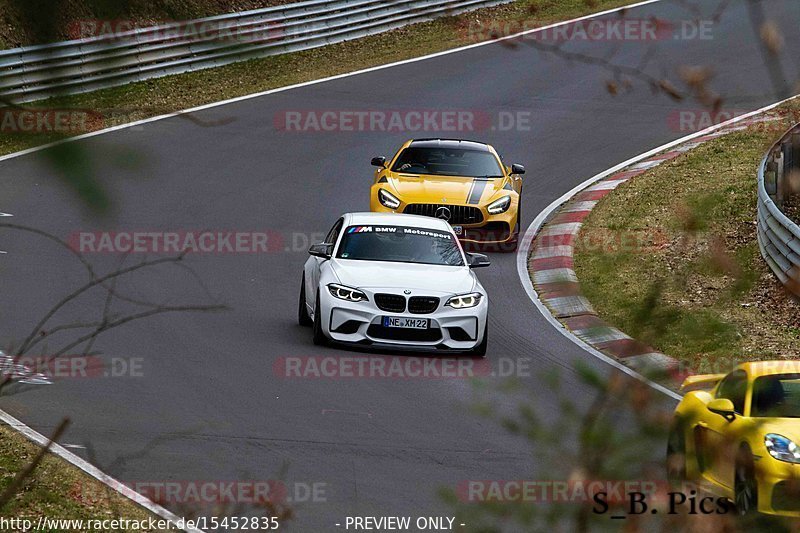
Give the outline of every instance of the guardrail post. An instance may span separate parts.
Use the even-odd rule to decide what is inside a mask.
[[[774,153],[770,153],[767,157],[764,174],[764,185],[767,193],[773,201],[777,202],[778,190],[778,173],[782,171],[782,165],[777,164]]]
[[[784,154],[784,151],[781,151],[776,154],[774,159],[775,173],[775,203],[782,209],[786,196],[786,181],[785,179],[788,175],[786,163],[787,159]]]
[[[785,199],[790,196],[799,193],[797,180],[798,176],[798,170],[800,170],[800,131],[796,126],[789,137],[790,150],[788,152],[789,157],[784,163],[784,179],[782,185],[782,191]]]

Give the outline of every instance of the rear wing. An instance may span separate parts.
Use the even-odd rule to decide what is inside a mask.
[[[707,390],[711,389],[727,375],[725,374],[706,374],[704,375],[693,375],[686,378],[681,387],[681,391],[687,392],[694,390]]]

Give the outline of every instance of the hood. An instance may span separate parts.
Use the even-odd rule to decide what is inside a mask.
[[[415,295],[421,291],[433,295],[443,295],[467,293],[472,291],[475,285],[473,274],[468,267],[445,266],[390,262],[332,259],[331,265],[335,274],[342,284],[356,288],[397,290],[410,289]]]
[[[772,433],[778,434],[793,440],[796,444],[800,445],[800,421],[796,418],[754,418],[750,420],[754,420],[758,425],[760,435]]]
[[[387,173],[387,179],[401,200],[407,203],[430,203],[465,204],[482,205],[486,203],[502,190],[508,179],[504,178],[483,179],[479,178],[423,175],[411,175],[399,173]]]

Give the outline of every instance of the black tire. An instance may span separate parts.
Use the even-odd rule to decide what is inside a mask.
[[[739,515],[744,516],[755,514],[757,512],[758,504],[757,484],[755,478],[755,469],[752,454],[746,446],[742,446],[736,461],[734,487],[734,497],[737,511]]]
[[[680,421],[676,418],[671,425],[668,438],[666,460],[667,478],[672,486],[677,486],[686,481],[687,476],[686,467],[686,457],[685,432]]]
[[[488,342],[488,318],[487,323],[484,330],[483,339],[480,344],[479,344],[470,351],[470,355],[480,357],[485,357],[487,352]]]
[[[301,284],[298,308],[298,321],[299,325],[304,327],[311,326],[313,322],[309,315],[306,303],[305,292],[305,279],[303,273]]]
[[[322,329],[321,318],[321,311],[319,307],[320,296],[318,291],[316,296],[315,305],[313,325],[313,342],[315,345],[322,346],[326,345],[328,340]]]

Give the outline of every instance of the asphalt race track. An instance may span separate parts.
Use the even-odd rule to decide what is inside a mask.
[[[485,377],[486,388],[476,390],[467,379],[287,379],[274,375],[275,362],[285,356],[350,356],[346,350],[313,346],[310,330],[296,325],[296,301],[305,249],[344,212],[369,209],[370,157],[391,154],[407,137],[436,135],[431,132],[287,132],[274,128],[275,117],[288,110],[474,110],[494,116],[502,110],[530,112],[530,127],[465,133],[495,145],[506,161],[526,164],[522,227],[556,198],[585,179],[621,161],[691,132],[675,128],[676,112],[702,108],[696,101],[677,102],[634,78],[631,90],[610,95],[605,83],[614,76],[603,66],[565,59],[524,43],[499,43],[216,107],[195,113],[193,119],[176,117],[79,141],[74,146],[87,154],[93,174],[108,188],[116,204],[108,217],[88,213],[62,183],[47,150],[0,162],[0,210],[13,214],[15,223],[31,225],[65,238],[81,231],[204,230],[268,231],[283,243],[270,253],[200,255],[187,259],[203,286],[182,269],[165,267],[131,278],[117,287],[132,296],[181,303],[217,301],[231,306],[228,312],[163,315],[109,331],[94,347],[106,358],[144,358],[141,377],[68,379],[1,398],[0,407],[47,435],[65,415],[73,421],[63,442],[87,447],[73,449],[122,481],[273,479],[286,467],[288,481],[325,484],[326,502],[298,503],[292,531],[334,531],[345,516],[374,514],[441,515],[451,510],[437,495],[439,487],[455,487],[460,480],[533,478],[543,469],[568,477],[571,465],[540,452],[494,423],[468,411],[474,399],[510,402],[498,389],[503,377]],[[724,96],[725,109],[753,110],[783,98],[772,86],[743,0],[728,5],[708,39],[664,40],[656,42],[566,42],[561,48],[636,69],[648,49],[653,51],[642,72],[675,79],[681,66],[705,65],[713,69],[712,88]],[[491,297],[489,359],[529,365],[532,375],[522,380],[536,394],[536,409],[557,417],[558,400],[540,389],[539,373],[560,369],[563,389],[585,407],[591,399],[573,367],[578,360],[606,375],[617,371],[571,344],[539,314],[519,284],[515,254],[492,254],[492,267],[478,272]],[[0,321],[3,325],[0,347],[19,342],[51,303],[86,280],[86,273],[72,256],[37,237],[8,231],[0,233]],[[762,2],[767,16],[782,25],[787,75],[796,80],[800,3],[790,0]],[[628,18],[659,17],[676,23],[709,16],[719,2],[703,2],[700,16],[673,2],[665,1],[629,10]],[[98,319],[104,302],[99,293],[65,309],[62,320]],[[90,254],[100,270],[114,268],[123,257],[118,254]]]

